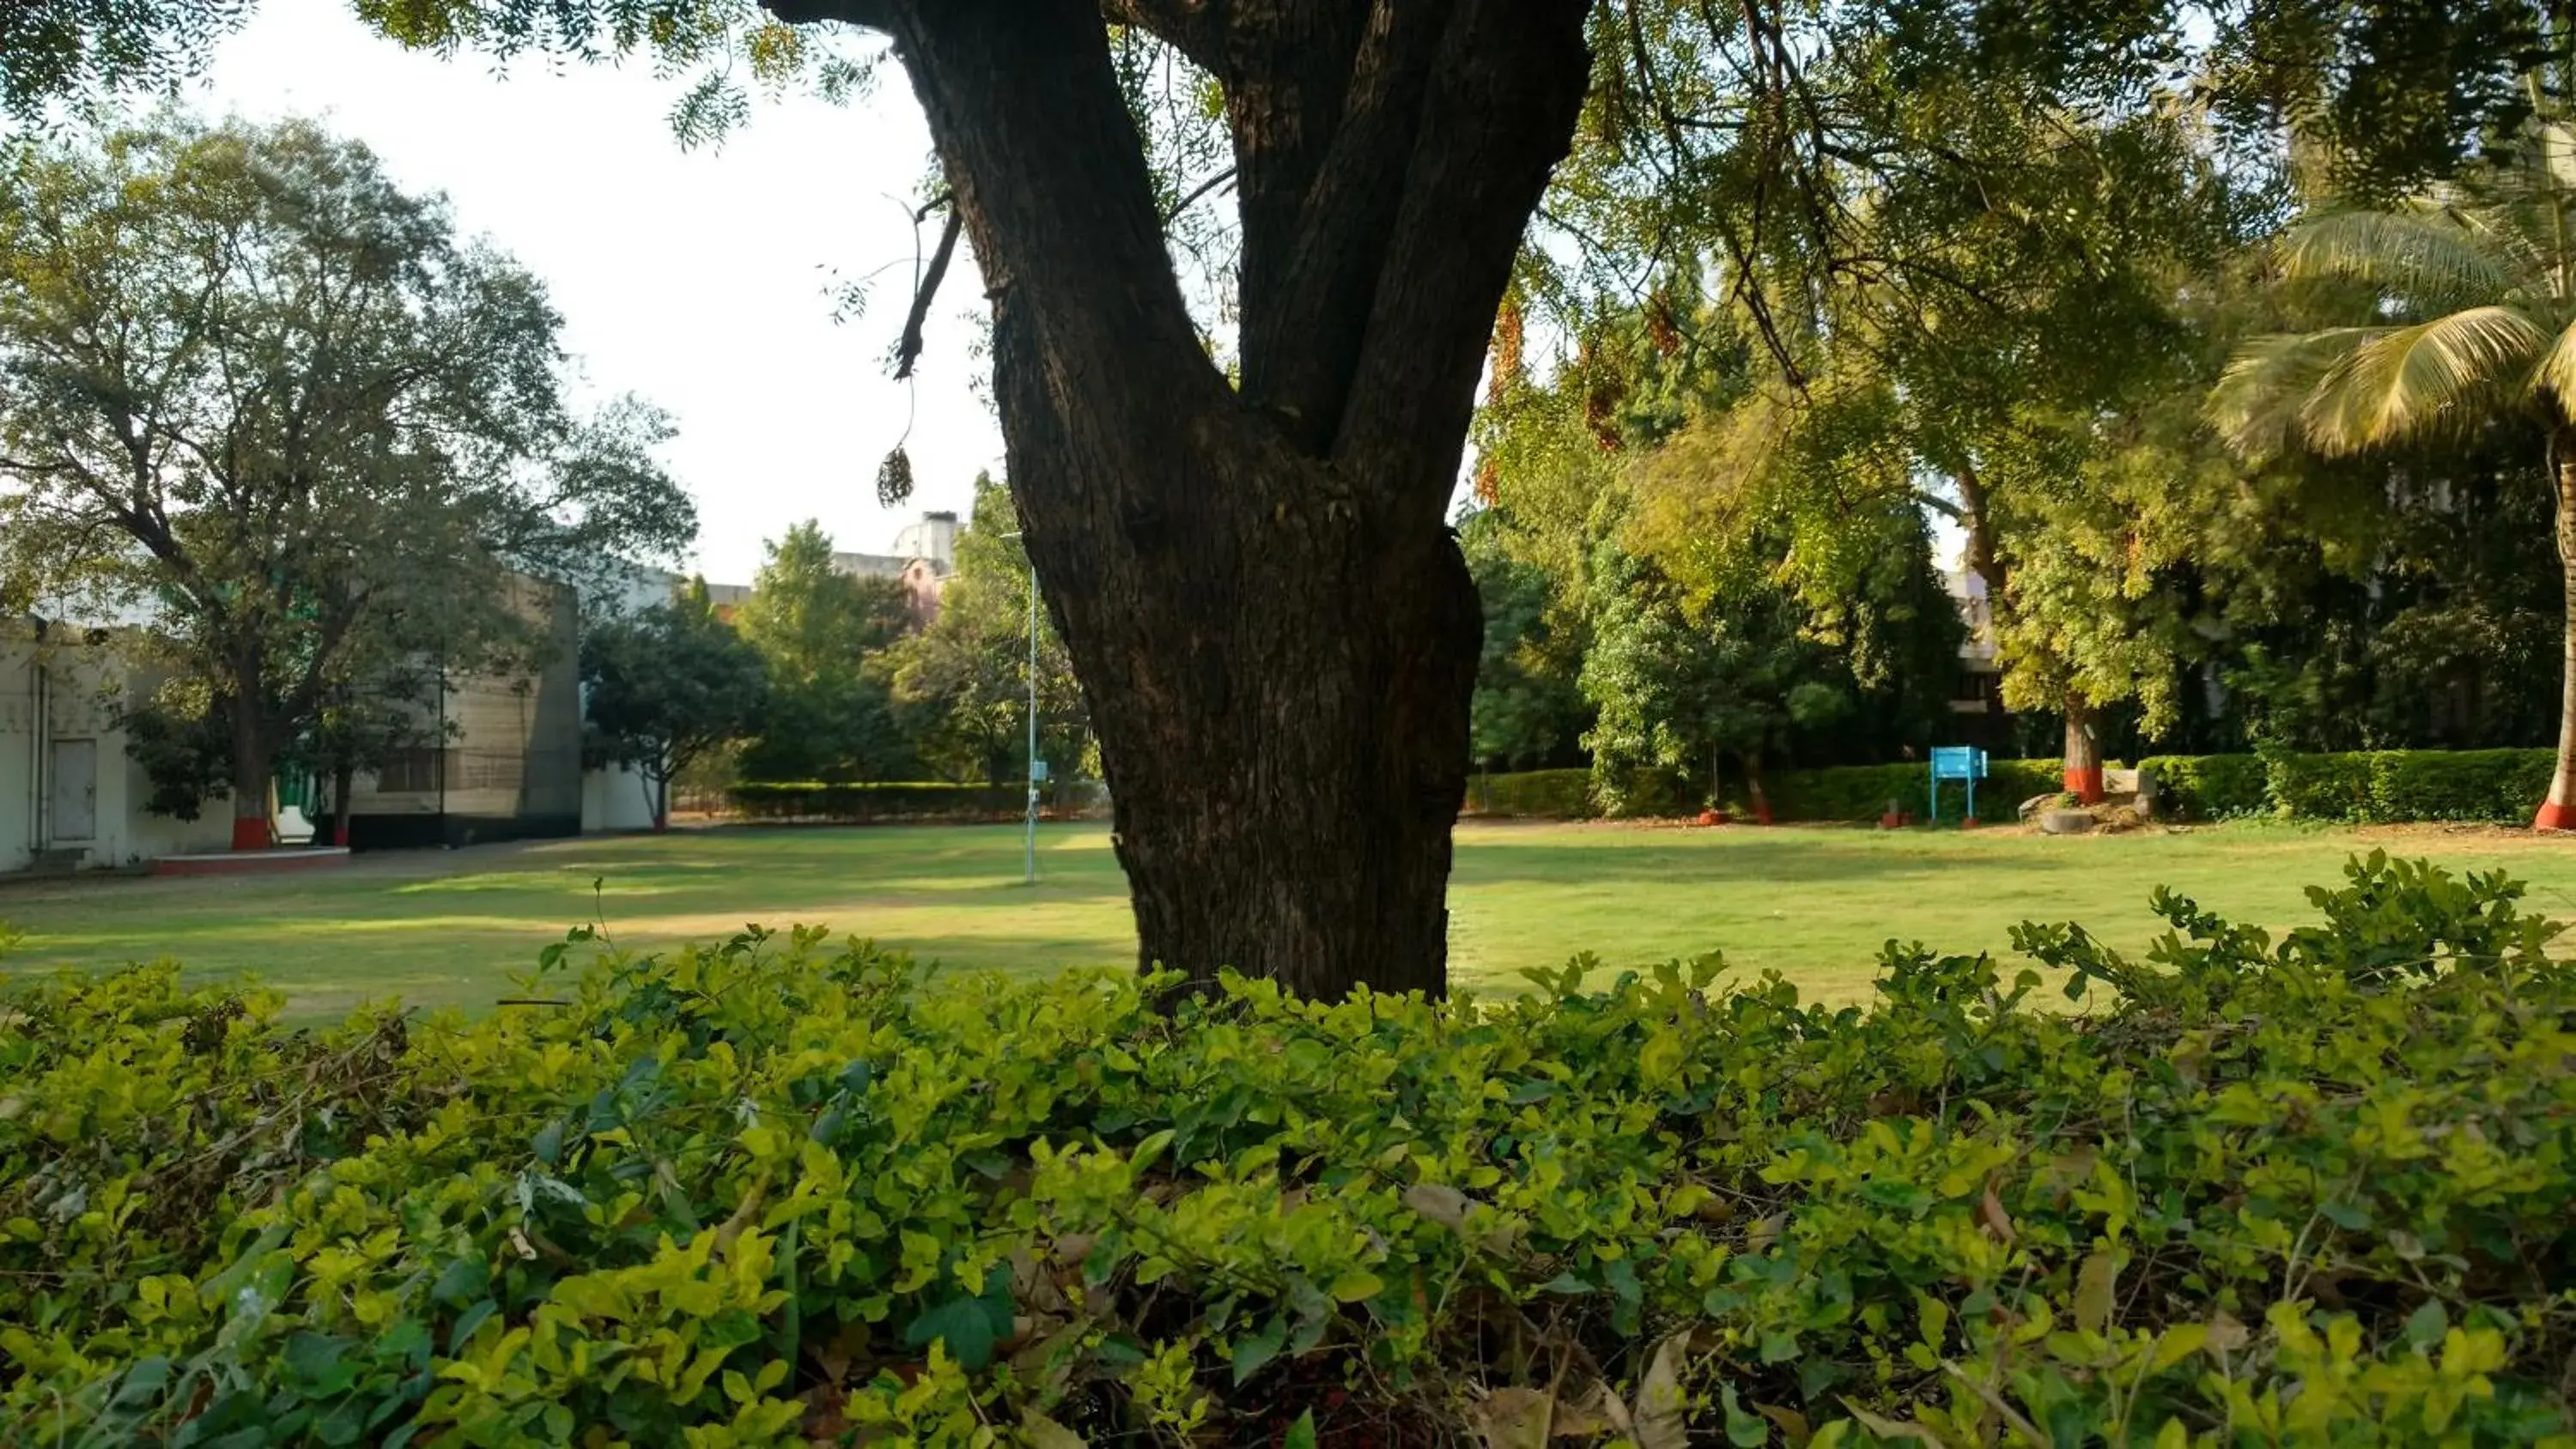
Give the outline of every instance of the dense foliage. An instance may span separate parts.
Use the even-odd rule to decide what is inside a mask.
[[[2156,776],[2160,815],[2192,822],[2259,815],[2307,821],[2371,824],[2441,821],[2510,823],[2526,818],[2530,800],[2546,789],[2556,761],[2551,750],[2379,751],[2148,756],[2138,763]],[[1482,775],[1471,780],[1466,812],[1488,816],[1575,819],[1604,815],[1676,815],[1694,813],[1711,798],[1703,783],[1648,771],[1629,776],[1617,791],[1599,790],[1597,772],[1568,769]],[[1928,768],[1921,763],[1782,771],[1766,776],[1764,799],[1777,821],[1877,821],[1893,805],[1901,815],[1928,814]],[[2007,819],[2026,799],[2059,793],[2063,781],[2056,761],[1998,759],[1978,789],[1979,814],[1988,821]],[[1943,818],[1955,819],[1964,812],[1964,791],[1954,782],[1943,787]],[[1739,785],[1713,797],[1726,809],[1744,810],[1752,799]]]
[[[737,761],[741,774],[753,780],[875,780],[909,778],[915,767],[913,744],[897,722],[887,659],[888,648],[918,627],[916,602],[902,580],[851,575],[834,565],[832,540],[810,519],[767,545],[767,558],[735,623],[766,664],[767,689]]]
[[[1099,777],[1089,717],[1069,659],[1048,615],[1031,607],[1035,576],[1022,540],[1020,524],[1008,490],[988,475],[977,476],[972,512],[957,542],[955,571],[942,591],[937,617],[887,653],[899,721],[912,738],[915,754],[934,775],[952,780],[994,783],[1027,778],[1032,667],[1036,670],[1037,750],[1054,778]]]
[[[703,581],[694,580],[668,601],[593,628],[581,639],[579,663],[584,692],[585,756],[590,764],[630,767],[644,784],[656,828],[667,824],[672,780],[729,743],[745,736],[759,717],[767,685],[763,656],[714,614]]]
[[[124,701],[169,716],[172,737],[215,722],[230,744],[220,773],[164,753],[155,793],[184,811],[195,793],[234,781],[237,839],[265,843],[265,780],[287,761],[344,777],[407,745],[440,744],[426,707],[451,671],[534,671],[548,646],[548,608],[524,580],[601,585],[618,563],[676,552],[695,532],[693,505],[652,456],[671,429],[659,412],[630,398],[584,419],[570,406],[561,321],[539,281],[489,244],[460,237],[442,198],[404,193],[370,150],[305,121],[206,124],[172,111],[143,124],[64,136],[16,150],[0,175],[0,602],[151,621],[148,646],[170,682],[157,698]]]
[[[2318,923],[2276,939],[2160,896],[2174,933],[2134,963],[2065,925],[2020,930],[2033,970],[1890,944],[1870,1006],[1812,1005],[1777,977],[1722,987],[1715,957],[1582,989],[1584,960],[1505,1001],[1303,1003],[1243,979],[1202,1000],[1126,973],[945,983],[874,947],[760,932],[664,957],[550,951],[524,1005],[473,1022],[372,1009],[320,1032],[281,1027],[274,997],[185,983],[168,963],[17,987],[0,1040],[0,1439],[50,1444],[1073,1442],[1538,1443],[1544,1436],[1681,1443],[2568,1444],[2565,1362],[2576,1341],[2576,982],[2511,884],[2372,858],[2316,899]],[[2039,1004],[2061,982],[2081,1011]]]

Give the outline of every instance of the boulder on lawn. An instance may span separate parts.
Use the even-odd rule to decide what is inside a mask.
[[[2037,816],[2042,833],[2054,835],[2068,835],[2088,832],[2094,828],[2096,821],[2092,813],[2081,809],[2050,809]]]

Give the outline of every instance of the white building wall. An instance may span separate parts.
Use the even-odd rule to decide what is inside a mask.
[[[224,849],[229,845],[231,805],[227,796],[206,801],[193,823],[152,815],[143,808],[151,790],[142,768],[127,756],[126,735],[114,725],[124,692],[143,686],[110,641],[92,645],[84,634],[41,643],[20,627],[0,637],[0,871],[25,869],[44,851],[78,849],[84,866],[127,865],[158,855]],[[54,798],[65,746],[87,741],[94,774],[89,783],[90,830],[76,836]]]
[[[582,830],[586,833],[648,830],[652,824],[647,793],[649,786],[640,773],[625,765],[586,771],[583,778]]]

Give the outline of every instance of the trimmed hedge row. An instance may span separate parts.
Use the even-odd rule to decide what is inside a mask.
[[[1775,820],[1854,822],[1879,820],[1892,800],[1904,814],[1920,819],[1929,811],[1929,763],[1914,763],[1785,771],[1765,777],[1763,783]],[[2035,794],[2058,792],[2063,782],[2063,767],[2055,760],[1990,760],[1988,779],[1978,782],[1979,814],[1987,820],[2009,820],[2021,801]],[[1965,813],[1965,793],[1961,784],[1945,783],[1942,796],[1942,818],[1955,821]]]
[[[1465,814],[1501,818],[1587,819],[1598,813],[1592,794],[1591,771],[1583,769],[1557,769],[1496,774],[1477,774],[1470,778]]]
[[[2268,809],[2265,763],[2258,755],[2154,756],[2141,760],[2140,768],[2153,768],[2160,796],[2159,813],[2176,818],[2206,820],[2233,818],[2261,813]]]
[[[2555,752],[2547,749],[2498,749],[2474,751],[2396,751],[2149,758],[2161,785],[2184,818],[2209,819],[2265,814],[2291,819],[2361,823],[2434,821],[2526,823],[2546,794],[2555,765]]]
[[[1200,1445],[1859,1449],[1863,1445],[2570,1446],[2576,1277],[2576,975],[2508,882],[2371,858],[2278,941],[2158,892],[2170,934],[2136,963],[2068,924],[2018,930],[2031,970],[1889,944],[1869,1008],[1809,1004],[1777,976],[1728,987],[1714,956],[1583,989],[1585,957],[1519,999],[1306,1001],[1233,977],[1201,996],[1128,971],[930,983],[905,958],[811,930],[566,968],[558,945],[528,992],[565,1004],[422,1023],[380,1007],[318,1032],[282,1026],[275,998],[186,981],[169,962],[0,993],[0,1445],[59,1446],[1023,1446]],[[2088,1010],[2037,1005],[2043,969]]]
[[[2207,821],[2266,814],[2291,819],[2360,823],[2435,821],[2523,823],[2546,794],[2556,759],[2551,749],[2500,749],[2477,751],[2385,751],[2315,754],[2151,756],[2140,764],[2155,771],[2166,816]],[[1776,821],[1871,821],[1879,818],[1890,800],[1918,819],[1927,807],[1928,771],[1922,763],[1783,771],[1764,778],[1765,791]],[[1471,783],[1468,814],[1586,819],[1602,813],[1585,770],[1478,776]],[[1981,815],[2004,820],[2022,800],[2061,789],[2063,768],[2057,760],[1994,760],[1979,790]],[[1631,791],[1629,815],[1669,815],[1695,812],[1688,785],[1658,781],[1659,789]],[[1965,804],[1959,786],[1944,786],[1943,817],[1953,819]],[[1730,780],[1729,810],[1750,813],[1739,782]]]
[[[830,783],[824,782],[751,782],[732,785],[725,792],[735,811],[752,820],[796,820],[853,823],[906,819],[975,819],[1020,815],[1026,810],[1026,786],[1017,784],[995,786],[928,782]]]

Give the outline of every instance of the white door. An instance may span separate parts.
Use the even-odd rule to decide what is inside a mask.
[[[55,842],[86,842],[96,838],[97,741],[89,739],[54,740],[51,750],[51,839]]]

